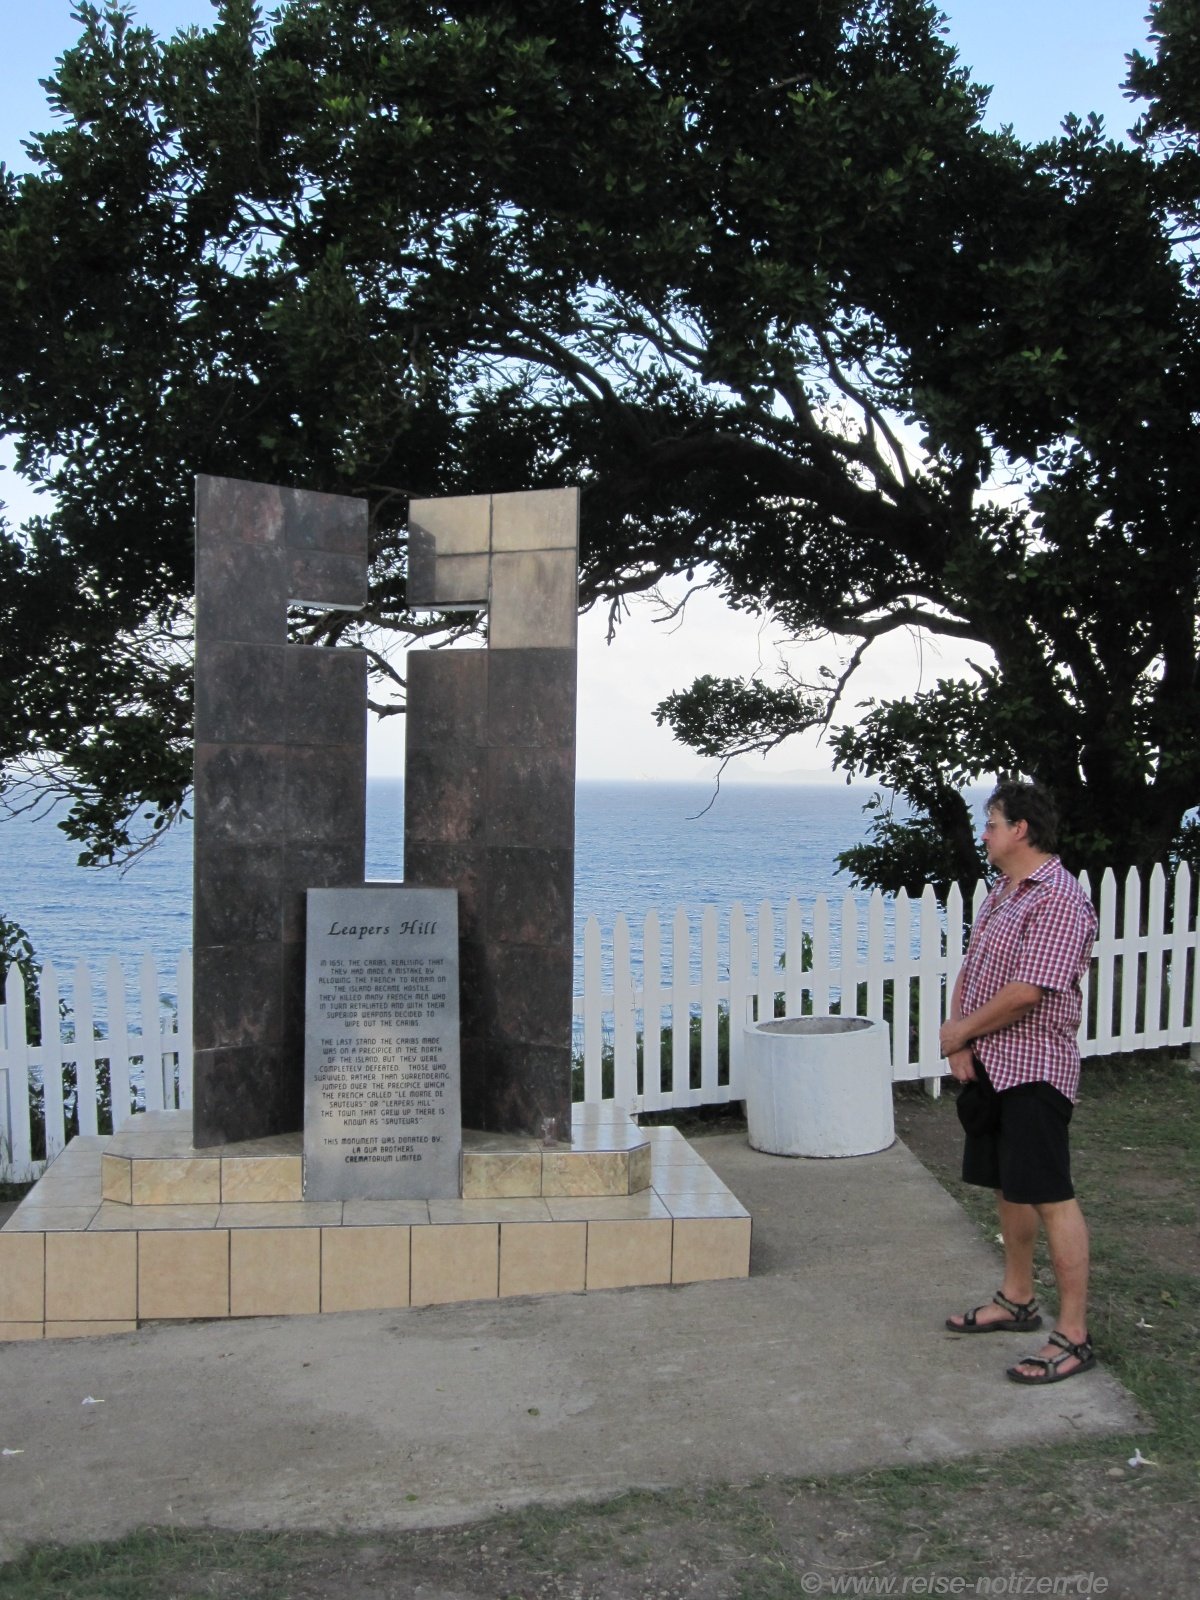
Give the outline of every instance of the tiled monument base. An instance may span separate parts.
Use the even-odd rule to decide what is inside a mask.
[[[302,1314],[372,1309],[747,1276],[751,1217],[695,1150],[672,1128],[639,1128],[613,1107],[574,1107],[572,1146],[545,1149],[532,1140],[464,1134],[463,1199],[427,1201],[302,1201],[299,1135],[194,1152],[187,1112],[141,1115],[117,1136],[77,1137],[54,1162],[0,1232],[0,1340],[131,1332],[142,1321]]]

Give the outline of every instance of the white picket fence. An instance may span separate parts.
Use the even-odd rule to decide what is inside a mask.
[[[607,944],[595,916],[585,923],[582,991],[573,1001],[585,1100],[611,1099],[645,1112],[741,1100],[743,1024],[764,1016],[837,1013],[891,1017],[895,1080],[923,1079],[935,1093],[942,1074],[937,1032],[963,949],[964,903],[956,887],[941,910],[930,888],[915,902],[902,893],[893,900],[819,897],[808,907],[790,899],[781,913],[764,900],[751,918],[737,902],[723,918],[712,904],[701,908],[698,929],[684,908],[677,909],[666,933],[654,911],[643,920],[638,961],[627,918],[618,917]],[[124,973],[115,958],[106,963],[102,1036],[96,1037],[90,972],[82,963],[74,972],[72,1017],[60,1020],[59,981],[52,967],[43,968],[39,990],[42,1045],[26,1042],[23,981],[16,967],[8,973],[0,1024],[0,1178],[20,1181],[36,1172],[29,1085],[40,1091],[46,1152],[52,1157],[63,1146],[69,1106],[76,1102],[79,1132],[97,1132],[106,1082],[117,1127],[135,1111],[191,1104],[191,968],[186,953],[176,967],[173,1006],[161,1000],[156,960],[143,957],[138,988],[138,1028],[129,1028]],[[1185,865],[1169,884],[1162,867],[1155,867],[1144,889],[1136,870],[1127,874],[1121,927],[1117,927],[1118,886],[1111,870],[1101,878],[1099,933],[1086,988],[1081,1050],[1085,1056],[1159,1047],[1200,1045],[1200,953],[1191,875]],[[985,892],[977,887],[971,916]],[[689,1064],[673,1073],[669,1061]]]
[[[177,960],[172,1000],[163,999],[159,986],[158,963],[153,955],[142,956],[132,1008],[128,1001],[126,974],[115,956],[105,962],[102,1023],[97,1029],[91,971],[85,963],[76,964],[70,977],[72,1001],[68,1014],[60,1004],[60,979],[52,964],[41,968],[38,989],[41,1044],[29,1045],[26,1023],[26,989],[19,968],[9,968],[4,985],[5,1004],[0,1010],[0,1180],[24,1182],[35,1176],[65,1145],[68,1111],[73,1111],[79,1134],[92,1134],[123,1126],[135,1111],[183,1108],[191,1105],[192,1023],[190,954],[185,953]],[[35,1089],[46,1157],[35,1161],[30,1087]]]

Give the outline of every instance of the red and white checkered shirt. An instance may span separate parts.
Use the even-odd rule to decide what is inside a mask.
[[[1097,929],[1097,917],[1081,886],[1053,856],[1010,891],[1002,876],[987,895],[974,924],[962,970],[961,1011],[965,1018],[982,1006],[1010,981],[1040,986],[1043,998],[1030,1013],[1002,1029],[976,1038],[971,1045],[997,1091],[1044,1079],[1074,1102],[1078,1097],[1080,1061],[1077,1037],[1082,1011],[1081,980],[1088,966]]]

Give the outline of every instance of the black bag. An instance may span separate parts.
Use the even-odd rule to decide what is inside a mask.
[[[985,1137],[998,1131],[1000,1123],[1000,1111],[999,1096],[990,1083],[980,1062],[975,1059],[976,1080],[963,1083],[957,1096],[956,1110],[961,1126],[969,1137]]]

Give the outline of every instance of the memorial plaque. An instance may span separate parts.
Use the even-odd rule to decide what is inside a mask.
[[[305,1049],[304,1191],[308,1199],[457,1198],[461,1145],[457,891],[389,885],[309,890],[307,897]]]

